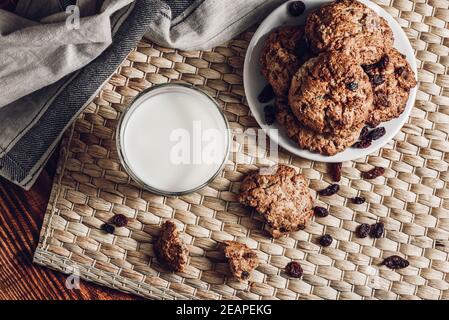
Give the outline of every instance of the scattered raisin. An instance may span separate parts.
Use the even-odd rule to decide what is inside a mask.
[[[355,204],[362,204],[366,202],[364,201],[366,201],[364,197],[356,197],[352,199],[352,202]]]
[[[116,228],[112,225],[106,223],[101,226],[101,229],[107,233],[112,234],[114,233],[115,229]]]
[[[333,239],[330,235],[326,234],[322,236],[321,235],[319,242],[321,246],[325,247],[330,246],[333,241]]]
[[[372,83],[377,86],[383,84],[385,80],[383,76],[381,75],[374,75],[372,78]]]
[[[363,140],[362,140],[355,143],[352,147],[359,149],[364,149],[370,147],[372,143],[371,140],[367,139]]]
[[[128,222],[128,218],[122,214],[117,214],[112,218],[111,223],[116,225],[118,227],[122,227],[127,226]]]
[[[387,65],[388,66],[390,59],[389,61],[389,57],[388,55],[384,55],[381,59],[377,64],[378,68],[380,68],[382,70],[386,69]]]
[[[366,238],[370,233],[371,227],[367,224],[364,223],[364,224],[359,225],[357,229],[356,230],[356,235],[360,238]]]
[[[339,182],[341,179],[341,177],[342,163],[332,163],[328,166],[330,166],[330,171],[332,178],[334,182]]]
[[[260,103],[266,103],[274,99],[275,95],[272,87],[270,86],[272,85],[267,85],[267,87],[266,85],[260,94],[259,93],[258,99]]]
[[[346,88],[349,90],[353,91],[357,91],[358,87],[358,83],[356,82],[351,82],[347,84],[346,83]]]
[[[379,222],[372,225],[371,224],[370,231],[370,236],[374,238],[381,238],[384,232],[384,224],[381,222]]]
[[[378,177],[383,175],[385,173],[385,169],[380,167],[376,167],[366,172],[364,172],[362,173],[362,177],[365,179],[374,179]]]
[[[297,17],[303,14],[305,10],[305,4],[301,1],[293,1],[295,2],[291,2],[288,6],[288,10],[291,16]]]
[[[367,139],[372,140],[377,140],[384,136],[386,133],[386,129],[383,127],[380,127],[376,128],[370,132],[369,133],[367,137]]]
[[[333,184],[318,192],[319,195],[322,196],[330,196],[336,194],[339,190],[339,185],[337,184]]]
[[[246,271],[242,271],[241,276],[241,277],[243,280],[247,280],[249,278],[250,274],[250,273]]]
[[[384,259],[383,264],[389,268],[394,270],[398,269],[402,269],[408,267],[410,262],[396,255],[394,255]]]
[[[276,118],[276,111],[275,107],[271,105],[268,105],[264,107],[265,121],[267,125],[271,125],[275,122]]]
[[[294,278],[300,278],[303,274],[303,270],[301,266],[298,262],[293,261],[291,262],[290,262],[286,265],[285,270],[288,275]]]
[[[365,140],[369,133],[369,128],[368,126],[364,126],[362,130],[361,131],[359,138],[359,140]]]
[[[325,217],[329,215],[329,212],[326,208],[317,206],[317,207],[314,208],[314,212],[315,216],[321,217]]]

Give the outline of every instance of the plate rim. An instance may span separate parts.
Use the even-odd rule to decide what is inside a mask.
[[[260,24],[254,34],[248,46],[248,49],[245,55],[243,75],[243,82],[246,99],[252,115],[255,119],[259,126],[265,133],[271,141],[291,153],[302,158],[309,160],[328,163],[332,163],[357,160],[379,151],[394,139],[408,121],[415,104],[419,84],[417,64],[415,50],[405,32],[398,22],[384,9],[375,3],[367,0],[357,0],[375,11],[386,20],[389,26],[394,30],[401,34],[402,40],[406,39],[405,43],[407,60],[415,74],[417,85],[411,89],[405,110],[399,117],[389,121],[397,121],[395,127],[381,139],[379,144],[370,148],[364,149],[352,149],[354,151],[341,159],[342,155],[347,149],[332,156],[328,156],[315,152],[285,143],[280,135],[273,136],[269,133],[274,128],[266,124],[259,120],[256,111],[256,105],[252,104],[253,96],[249,95],[250,60],[254,53],[255,46],[260,39],[268,33],[263,31],[272,17],[277,16],[294,0],[290,0],[282,4],[272,11]],[[282,24],[277,25],[269,25],[268,29],[273,30]],[[322,5],[333,2],[332,1],[322,1]],[[397,44],[392,46],[397,49]],[[310,0],[304,0],[307,4]]]

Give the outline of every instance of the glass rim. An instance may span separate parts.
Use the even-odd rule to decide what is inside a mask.
[[[128,175],[144,189],[156,194],[164,196],[181,196],[195,192],[209,185],[222,171],[229,157],[231,140],[229,131],[230,129],[229,123],[218,103],[214,98],[202,90],[190,84],[178,83],[167,83],[163,84],[158,84],[144,90],[134,97],[125,111],[122,112],[117,126],[116,135],[116,145],[120,161]],[[127,162],[123,146],[122,135],[129,119],[129,118],[138,106],[138,100],[151,92],[167,88],[169,87],[180,87],[184,89],[192,90],[206,97],[216,108],[224,122],[227,132],[225,136],[226,142],[226,147],[222,163],[214,174],[209,179],[198,186],[185,191],[172,191],[162,190],[146,183],[140,178],[138,176]]]

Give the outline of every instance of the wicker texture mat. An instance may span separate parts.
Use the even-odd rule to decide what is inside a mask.
[[[70,274],[76,268],[84,279],[151,298],[241,299],[449,299],[449,152],[449,56],[449,1],[443,0],[375,0],[396,18],[410,38],[418,59],[420,84],[416,105],[408,122],[394,140],[377,153],[356,161],[344,163],[340,192],[336,196],[317,198],[316,203],[329,207],[331,214],[325,218],[315,218],[307,228],[282,239],[274,240],[267,236],[262,219],[236,202],[236,193],[244,173],[271,162],[262,155],[248,155],[241,147],[238,135],[233,143],[233,154],[224,171],[211,185],[196,193],[177,198],[167,198],[144,191],[131,181],[119,163],[115,145],[114,133],[120,114],[138,92],[154,84],[181,81],[199,86],[217,99],[234,129],[256,127],[244,97],[242,72],[245,50],[254,31],[249,31],[226,45],[202,52],[182,52],[142,42],[123,64],[65,136],[58,171],[35,258],[36,262]],[[177,274],[166,272],[155,261],[151,243],[164,219],[174,219],[191,251],[187,272]],[[220,259],[216,246],[218,242],[233,239],[243,242],[257,250],[261,264],[255,272],[253,284],[239,283],[230,277],[226,263]],[[325,164],[305,160],[280,151],[281,162],[298,167],[309,180],[311,190],[323,189],[331,180]],[[353,232],[360,223],[373,223],[377,221],[385,222],[386,232],[382,239],[358,239]],[[100,226],[118,212],[132,218],[128,227],[117,229],[114,236],[100,231]],[[398,254],[409,259],[411,266],[402,270],[394,271],[380,265],[383,259],[393,254]],[[305,271],[302,279],[292,279],[285,275],[284,267],[291,260],[300,261]],[[360,178],[360,173],[378,165],[387,168],[385,176],[369,181]],[[335,239],[331,247],[321,249],[316,239],[326,232]],[[358,195],[365,197],[367,202],[361,205],[352,204],[349,199]]]

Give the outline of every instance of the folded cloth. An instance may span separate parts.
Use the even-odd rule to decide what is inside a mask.
[[[52,0],[19,0],[16,11],[12,13],[0,9],[0,107],[0,175],[26,189],[30,188],[65,130],[96,94],[143,36],[161,45],[186,50],[210,48],[228,40],[258,21],[285,0]]]

